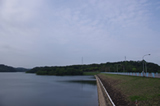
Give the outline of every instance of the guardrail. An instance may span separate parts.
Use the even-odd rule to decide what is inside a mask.
[[[101,85],[107,96],[112,106],[116,106],[115,105],[110,96],[105,88],[103,84],[99,78],[99,77],[95,75],[95,76],[97,80]]]
[[[114,74],[126,75],[135,76],[139,76],[143,77],[143,73],[139,73],[129,72],[101,72],[101,73]],[[159,78],[160,78],[160,74],[158,73],[144,73],[145,78],[146,77]]]

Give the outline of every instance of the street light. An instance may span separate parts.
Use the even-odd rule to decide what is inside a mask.
[[[118,65],[122,66],[124,65],[118,64],[117,65],[117,75],[118,73]],[[123,70],[124,72],[124,68],[123,66]]]
[[[144,75],[144,58],[145,56],[149,56],[151,54],[147,54],[142,57],[143,63],[143,77]],[[146,65],[145,68],[146,70]]]

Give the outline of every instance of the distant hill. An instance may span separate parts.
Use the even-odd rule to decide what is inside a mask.
[[[21,68],[16,68],[2,64],[0,64],[0,72],[25,72],[29,70],[29,69],[22,68],[20,67]]]
[[[31,69],[21,68],[23,67],[19,67],[14,69],[18,72],[25,72]]]
[[[143,61],[121,61],[119,62],[110,62],[98,64],[91,64],[85,65],[87,64],[79,65],[63,66],[55,66],[47,67],[49,66],[41,67],[36,67],[32,69],[27,71],[27,73],[34,73],[42,75],[58,75],[56,74],[60,75],[64,73],[70,72],[72,74],[77,73],[82,71],[83,72],[98,72],[96,71],[105,72],[142,72],[143,70],[143,62],[146,67],[147,65],[147,72],[155,72],[153,73],[157,72],[160,73],[160,66],[157,64],[149,62]],[[74,70],[73,72],[69,70]]]
[[[10,66],[5,66],[7,65],[0,64],[0,72],[16,72],[16,69]]]

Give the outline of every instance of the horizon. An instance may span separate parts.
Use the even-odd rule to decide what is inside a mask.
[[[0,65],[3,65],[15,68],[19,68],[32,69],[36,67],[64,67],[68,66],[81,65],[86,65],[99,64],[97,65],[103,64],[112,63],[125,62],[125,61],[130,62],[130,61],[139,62],[144,61],[142,60],[136,60],[138,61],[134,60],[136,61],[132,60],[126,60],[122,61],[118,61],[110,62],[99,63],[95,63],[81,64],[77,64],[63,65],[60,66],[56,65],[50,65],[40,66],[28,67],[30,68],[24,67],[19,66],[17,67],[5,64],[0,63]],[[152,62],[147,61],[145,62],[149,63],[158,64],[156,65],[160,66],[159,64]]]

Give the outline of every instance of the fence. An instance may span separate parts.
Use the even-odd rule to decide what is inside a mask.
[[[129,72],[100,72],[102,73],[113,74],[126,75],[135,76],[139,76],[143,77],[143,73],[139,73]],[[156,78],[160,78],[160,74],[158,73],[144,73],[144,76],[149,77]]]

